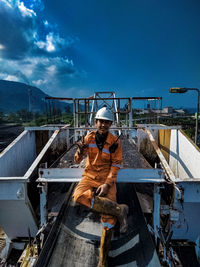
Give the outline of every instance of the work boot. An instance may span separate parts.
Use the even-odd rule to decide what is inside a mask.
[[[107,230],[103,228],[101,238],[100,248],[99,255],[99,259],[98,266],[96,267],[107,267],[108,265],[108,255],[110,248],[111,241],[112,235],[112,229]]]
[[[123,204],[119,204],[107,198],[97,196],[96,195],[94,199],[93,210],[94,210],[100,213],[116,216],[120,224],[120,233],[125,233],[127,230],[128,226],[127,217],[128,211],[129,209],[127,205]]]

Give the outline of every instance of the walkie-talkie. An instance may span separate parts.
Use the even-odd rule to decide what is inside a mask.
[[[109,147],[109,151],[110,153],[114,153],[118,147],[118,143],[117,142],[121,135],[122,134],[120,134],[114,143]]]

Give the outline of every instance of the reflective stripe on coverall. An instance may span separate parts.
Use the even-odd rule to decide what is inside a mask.
[[[109,190],[106,196],[103,196],[116,202],[116,184],[117,174],[120,168],[120,165],[122,161],[122,152],[120,140],[117,141],[118,145],[117,150],[113,153],[109,153],[109,148],[116,140],[118,138],[110,133],[109,132],[106,141],[102,150],[103,151],[99,150],[96,144],[95,137],[96,131],[94,131],[85,136],[85,142],[88,146],[84,153],[80,155],[77,151],[74,158],[76,163],[80,163],[82,159],[84,154],[88,154],[86,161],[86,166],[83,175],[83,177],[79,183],[76,187],[73,196],[75,201],[84,205],[88,207],[92,208],[94,199],[94,189],[105,183],[109,185]],[[110,215],[102,215],[101,218],[104,227],[107,229],[113,228],[116,222],[116,218]]]

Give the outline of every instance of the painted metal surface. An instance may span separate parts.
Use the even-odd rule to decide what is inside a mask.
[[[172,227],[173,233],[173,239],[184,239],[186,240],[195,242],[197,239],[200,233],[199,225],[200,217],[200,183],[198,182],[181,182],[177,184],[180,187],[183,192],[183,199],[179,200],[175,199],[174,206],[173,204],[174,209],[178,212],[178,219],[177,221],[173,223]]]
[[[36,169],[47,151],[53,142],[56,138],[59,132],[59,130],[56,130],[51,137],[40,153],[36,159],[32,164],[25,174],[24,176],[28,178],[28,177],[32,176],[31,175]]]
[[[160,169],[122,169],[118,172],[117,181],[119,183],[128,183],[126,182],[135,183],[160,183],[165,182],[164,175],[163,171]],[[82,177],[83,169],[79,168],[58,168],[46,169],[40,168],[39,171],[39,178],[36,180],[39,182],[76,182],[80,181]]]
[[[159,235],[158,236],[158,231],[160,227],[160,207],[161,199],[160,190],[160,186],[155,184],[154,187],[154,204],[153,221],[155,237],[155,241],[157,245],[157,239]]]
[[[44,186],[39,186],[40,190],[40,226],[42,226],[46,224],[47,222],[47,185],[42,185]]]
[[[9,176],[7,177],[18,176],[23,176],[24,174],[31,164],[36,157],[35,140],[35,136],[34,132],[30,132],[24,131],[0,154],[0,177],[5,176],[3,177]]]
[[[36,158],[36,148],[35,135],[34,131],[24,131],[0,156],[0,195],[0,224],[6,233],[9,239],[11,240],[18,237],[28,237],[28,228],[30,228],[31,235],[34,237],[38,230],[38,224],[32,206],[28,197],[27,184],[30,178],[34,173],[45,154],[51,146],[52,142],[56,140],[59,130],[56,130],[43,149],[40,154]],[[65,138],[61,135],[58,141],[57,140],[56,146]]]
[[[51,131],[60,130],[64,125],[59,126],[57,125],[55,126],[41,126],[29,127],[25,127],[25,130],[30,131]]]
[[[146,131],[152,144],[160,159],[166,173],[174,185],[174,201],[168,211],[170,216],[171,226],[171,231],[173,231],[172,239],[181,240],[185,240],[193,242],[197,242],[200,232],[198,222],[200,219],[199,210],[200,212],[200,163],[200,151],[182,131],[172,129],[170,134],[166,129],[167,141],[162,139],[161,146],[165,151],[170,148],[167,152],[169,155],[169,165],[161,150],[149,130]],[[154,195],[154,231],[156,232],[159,221],[158,202],[160,202],[159,192],[156,191]]]
[[[176,177],[183,178],[200,178],[200,151],[185,134],[181,131],[171,130],[170,152],[169,165],[171,169],[174,173]]]
[[[2,228],[3,228],[7,235],[10,240],[17,237],[23,237],[28,236],[28,226],[33,237],[37,231],[37,224],[35,219],[32,213],[31,207],[26,195],[26,188],[25,183],[19,180],[14,180],[16,181],[10,180],[12,181],[1,181],[0,184],[0,224]]]
[[[199,180],[200,172],[200,151],[182,131],[176,129],[166,130],[167,140],[161,140],[161,150],[151,131],[146,129],[149,139],[156,152],[159,157],[166,174],[171,181],[174,189],[174,200],[168,208],[168,212],[171,224],[172,240],[184,240],[196,243],[196,251],[198,257],[200,248],[198,240],[200,232],[198,222],[200,219],[199,210],[200,212],[200,178]],[[159,236],[158,230],[163,231],[159,229],[160,223],[160,206],[161,194],[157,185],[155,185],[154,200],[154,230],[155,236]],[[167,153],[164,158],[162,151],[168,152]],[[169,157],[169,165],[167,160]]]
[[[26,184],[27,180],[24,176],[25,171],[28,169],[36,157],[35,140],[35,136],[34,132],[25,131],[20,135],[1,153],[0,158],[0,224],[6,233],[10,240],[17,237],[23,237],[28,236],[28,228],[29,226],[32,235],[34,236],[38,230],[36,221],[31,205],[27,196],[27,189]]]
[[[35,236],[38,230],[38,228],[35,220],[33,220],[33,215],[27,204],[23,199],[21,200],[16,201],[16,199],[12,200],[8,200],[10,201],[5,200],[1,200],[0,211],[1,216],[0,223],[10,240],[20,237],[28,237],[28,228],[30,229],[31,235],[31,236]]]
[[[171,131],[171,129],[160,129],[158,132],[158,142],[159,148],[160,148],[163,155],[168,163],[169,164],[170,145]]]

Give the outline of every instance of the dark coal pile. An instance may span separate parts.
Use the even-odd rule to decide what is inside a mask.
[[[123,158],[122,168],[152,168],[151,166],[138,150],[136,145],[130,140],[129,141],[126,137],[122,137],[120,138],[122,146]]]
[[[54,164],[54,167],[61,168],[84,168],[85,164],[84,163],[84,159],[80,164],[76,164],[74,161],[74,156],[76,152],[77,148],[77,145],[73,145],[71,148],[66,151],[59,160],[59,161],[56,162],[56,164]]]
[[[123,168],[132,168],[136,169],[139,168],[143,169],[152,168],[151,166],[144,157],[138,150],[137,146],[130,140],[124,137],[120,138],[122,144],[123,160]],[[151,214],[153,210],[153,184],[141,183],[135,184],[135,188],[141,207],[143,212],[145,213],[149,213]]]
[[[129,141],[126,137],[122,136],[120,138],[122,146],[123,156],[122,168],[152,168],[151,166],[138,150],[136,145],[130,140]],[[63,168],[84,168],[84,160],[79,164],[75,164],[74,161],[74,155],[77,149],[77,148],[76,144],[70,149],[66,151],[66,152],[59,160],[54,166],[54,167]]]

